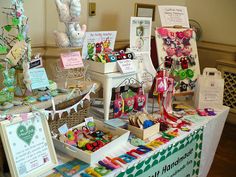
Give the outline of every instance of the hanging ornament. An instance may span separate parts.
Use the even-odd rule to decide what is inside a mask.
[[[138,111],[142,111],[144,108],[146,104],[146,98],[142,89],[142,88],[143,87],[139,88],[138,93],[135,95],[134,100],[134,110]]]
[[[134,93],[130,90],[126,91],[128,92],[123,93],[122,97],[124,98],[124,113],[127,114],[133,111],[134,107]]]
[[[113,110],[114,114],[114,118],[120,118],[122,116],[123,110],[124,101],[120,93],[116,93],[116,99],[115,99],[113,104],[114,104]]]

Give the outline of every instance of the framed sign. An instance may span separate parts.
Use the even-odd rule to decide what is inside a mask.
[[[136,3],[135,6],[135,16],[138,17],[151,17],[153,22],[154,20],[155,22],[155,13],[156,5],[148,4],[142,4]]]
[[[143,17],[131,17],[130,26],[130,47],[133,53],[134,52],[150,52],[151,48],[150,43],[151,45],[151,31],[152,23],[151,18]]]
[[[44,114],[37,112],[29,113],[11,116],[13,117],[8,120],[2,121],[0,124],[0,132],[2,140],[10,171],[12,177],[30,177],[37,176],[41,175],[54,168],[58,163],[54,147],[52,141],[47,121]]]

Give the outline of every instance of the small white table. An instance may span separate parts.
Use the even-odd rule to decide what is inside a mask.
[[[104,108],[104,119],[107,120],[109,119],[110,104],[111,100],[112,92],[112,88],[116,88],[117,87],[126,79],[133,78],[139,81],[140,81],[139,71],[138,73],[138,71],[130,73],[123,74],[118,72],[110,73],[105,74],[96,72],[94,71],[88,70],[88,73],[91,79],[97,81],[101,82],[103,89]]]

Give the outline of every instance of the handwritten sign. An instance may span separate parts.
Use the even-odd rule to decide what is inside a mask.
[[[30,69],[34,68],[38,68],[43,66],[42,58],[40,57],[38,58],[36,58],[30,61],[29,66]]]
[[[126,60],[119,60],[117,61],[118,65],[118,67],[121,73],[126,73],[135,72],[135,70],[132,60],[128,59],[124,59]]]
[[[187,8],[183,6],[158,6],[161,22],[162,26],[167,27],[180,26],[189,28],[189,20],[188,15]]]
[[[131,17],[130,28],[130,48],[132,51],[133,52],[150,52],[151,48],[150,46],[151,42],[151,34],[152,20],[151,18],[143,17]]]
[[[21,177],[38,176],[50,170],[56,166],[57,160],[54,147],[53,146],[46,118],[42,117],[42,113],[35,112],[19,115],[14,115],[12,121],[7,120],[0,123],[0,130],[4,148],[5,152],[6,153],[11,174],[14,177]]]
[[[78,52],[74,52],[61,54],[61,58],[62,64],[64,69],[68,69],[79,68],[84,66],[82,59],[82,58],[79,51]]]
[[[46,72],[44,68],[32,68],[34,69],[30,69],[29,72],[31,83],[31,88],[33,89],[37,89],[45,87],[48,87],[49,85],[48,77],[47,76]]]
[[[82,54],[82,58],[84,59],[91,58],[94,54],[103,52],[105,53],[114,50],[115,43],[117,31],[99,31],[97,32],[86,32],[86,34],[83,45]]]
[[[27,49],[27,43],[24,41],[19,41],[17,42],[16,42],[12,48],[6,56],[6,58],[11,62],[9,63],[13,66],[17,65],[18,61],[22,58],[25,53]]]

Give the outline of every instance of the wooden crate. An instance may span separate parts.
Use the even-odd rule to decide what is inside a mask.
[[[128,125],[128,130],[137,137],[143,140],[147,139],[147,138],[151,137],[159,132],[160,126],[160,124],[158,123],[146,129],[141,129],[137,127],[130,125]]]

